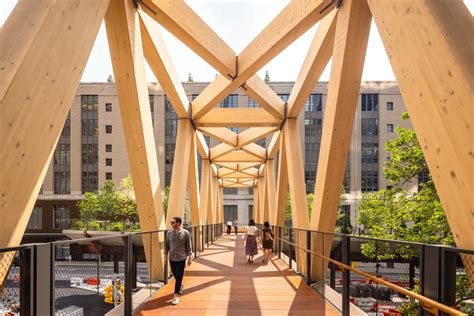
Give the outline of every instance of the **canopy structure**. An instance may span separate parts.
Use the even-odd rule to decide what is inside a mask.
[[[109,45],[131,171],[135,188],[142,230],[153,230],[164,226],[156,150],[151,121],[145,66],[147,61],[179,117],[178,131],[167,217],[182,216],[188,190],[193,225],[220,223],[223,219],[223,187],[254,188],[254,214],[257,221],[283,226],[286,196],[289,188],[294,227],[333,232],[351,136],[372,17],[378,28],[443,205],[456,242],[459,247],[474,249],[474,200],[472,196],[474,179],[473,45],[470,32],[473,28],[472,17],[462,1],[401,0],[388,2],[384,0],[292,0],[244,50],[237,54],[182,0],[20,0],[0,31],[0,138],[2,142],[0,158],[0,247],[14,246],[20,243],[101,22],[105,19]],[[308,217],[302,153],[298,135],[297,119],[311,91],[331,58],[332,65],[317,174],[313,214]],[[318,27],[287,103],[283,100],[255,73],[318,22]],[[194,101],[189,101],[175,70],[158,25],[162,26],[185,44],[220,73]],[[220,101],[238,88],[252,97],[262,108],[216,108]],[[315,250],[326,252],[331,241],[329,237],[322,243],[316,239],[313,243]],[[204,134],[221,143],[211,148],[205,143]],[[264,137],[271,137],[266,148],[255,143]],[[198,178],[198,154],[202,159],[201,179]],[[155,251],[154,262],[161,262],[161,252]],[[237,134],[230,127],[247,128]],[[305,236],[297,236],[297,243],[305,242]]]

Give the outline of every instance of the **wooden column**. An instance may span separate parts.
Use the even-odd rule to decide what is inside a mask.
[[[275,168],[274,159],[268,159],[266,163],[266,177],[267,181],[268,203],[268,213],[269,211],[268,219],[271,225],[276,225],[276,213],[277,215],[276,206],[276,199],[275,176]]]
[[[462,1],[399,1],[388,4],[383,1],[370,0],[368,2],[388,55],[412,122],[449,223],[457,246],[463,248],[474,249],[474,199],[472,195],[474,191],[474,117],[473,96],[474,74],[472,60],[474,45],[471,32],[474,26],[472,16]]]
[[[276,205],[276,226],[285,226],[285,213],[286,203],[288,191],[288,179],[287,164],[285,143],[283,135],[284,135],[284,131],[282,129],[282,135],[281,135],[279,155],[278,174],[277,186]]]
[[[179,119],[177,137],[174,157],[172,174],[167,216],[167,225],[169,225],[170,219],[176,216],[183,217],[186,197],[186,185],[188,180],[189,164],[192,142],[194,133],[192,125],[189,119]]]
[[[306,189],[304,179],[304,171],[302,154],[297,119],[291,118],[290,117],[284,127],[284,138],[286,153],[290,195],[293,224],[292,226],[296,228],[309,229],[309,217],[307,207]],[[306,253],[300,249],[296,250],[298,272],[299,270],[304,276],[306,272]],[[295,242],[302,247],[306,247],[306,232],[295,232]]]
[[[188,181],[187,181],[189,196],[189,200],[191,215],[191,222],[192,226],[202,225],[202,219],[200,215],[199,208],[200,201],[199,186],[197,152],[197,138],[195,132],[193,131],[191,139],[190,153],[189,160],[189,164]]]
[[[145,231],[158,229],[162,227],[163,217],[160,182],[149,100],[141,40],[138,14],[132,2],[121,0],[112,0],[105,17],[106,28],[120,108],[122,122],[132,176],[135,184],[135,194],[138,206],[141,229]],[[145,253],[149,262],[153,262],[151,270],[153,279],[159,279],[163,277],[163,270],[161,252],[154,250],[152,259],[149,248],[145,246]],[[162,246],[157,234],[152,236],[152,243],[159,250]],[[149,236],[143,236],[144,244],[149,244]]]
[[[19,2],[1,29],[0,58],[0,139],[2,143],[0,153],[0,247],[18,246],[21,241],[46,172],[67,116],[97,33],[108,6],[108,0],[77,2],[69,0],[55,2],[49,1]]]
[[[323,232],[333,232],[335,227],[337,213],[340,197],[340,192],[343,181],[345,166],[349,150],[352,130],[360,87],[360,84],[370,27],[371,15],[366,2],[362,1],[349,0],[344,2],[340,9],[338,14],[334,46],[332,68],[325,113],[322,138],[315,189],[315,195],[313,205],[313,215],[311,219],[311,228]],[[331,235],[324,236],[324,244],[321,240],[321,235],[317,235],[312,244],[316,251],[325,255],[329,254],[332,241]],[[313,260],[313,277],[317,280],[323,280],[327,264],[318,260]]]
[[[209,183],[210,179],[209,175],[210,169],[210,163],[208,159],[202,159],[201,172],[200,196],[199,210],[201,222],[201,225],[208,224],[208,220],[209,196]]]

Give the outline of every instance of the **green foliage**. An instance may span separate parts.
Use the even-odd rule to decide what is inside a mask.
[[[101,229],[101,225],[94,221],[98,220],[107,221],[116,221],[123,222],[125,221],[134,222],[138,219],[137,205],[133,195],[133,183],[130,176],[121,180],[121,185],[119,189],[116,189],[113,181],[109,180],[105,181],[103,186],[95,193],[89,192],[85,193],[85,198],[77,203],[81,213],[82,227],[80,222],[75,222],[75,227],[78,229],[84,229],[84,228],[96,230]]]
[[[384,189],[371,194],[364,194],[359,209],[357,223],[365,226],[370,236],[380,238],[427,243],[453,244],[453,238],[433,182],[430,176],[427,182],[421,185],[419,192],[411,193],[405,190],[405,185],[421,173],[429,173],[419,142],[414,131],[403,128],[397,128],[398,137],[386,143],[386,150],[391,154],[391,160],[386,163],[384,170],[384,176],[393,184],[393,189]],[[392,258],[400,256],[408,259],[416,254],[412,250],[403,246],[386,246],[378,245],[379,258]],[[372,242],[364,246],[362,251],[364,255],[371,257],[375,256],[375,246]]]
[[[188,74],[188,78],[187,82],[194,82],[192,74],[189,72]]]
[[[165,186],[164,190],[162,191],[162,195],[163,207],[164,217],[166,218],[168,208],[169,196],[170,192],[170,188],[169,186]]]
[[[290,192],[287,192],[287,196],[285,208],[285,221],[288,222],[292,220],[291,203],[291,201]],[[310,219],[311,218],[313,201],[314,201],[314,195],[315,194],[311,193],[307,195],[307,208]]]
[[[108,74],[110,75],[107,77],[107,82],[109,83],[113,83],[114,81],[112,74]]]
[[[265,83],[269,83],[270,81],[270,76],[268,70],[266,70],[264,80]]]
[[[124,227],[124,223],[120,222],[113,222],[108,225],[108,231],[125,231]]]

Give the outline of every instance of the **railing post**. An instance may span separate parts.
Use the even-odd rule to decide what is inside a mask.
[[[124,303],[124,315],[132,315],[132,279],[133,269],[132,265],[133,257],[133,240],[130,235],[123,236],[125,255],[125,264],[124,269],[125,274],[124,278],[125,282]]]
[[[32,288],[33,290],[33,282],[32,284],[33,277],[32,252],[32,248],[23,248],[19,250],[20,266],[20,315],[34,315],[32,306],[34,306],[33,302],[34,298]]]
[[[454,306],[456,299],[456,261],[457,253],[449,250],[445,247],[440,247],[441,255],[441,271],[440,286],[441,292],[440,303],[450,306]],[[446,313],[440,312],[441,316],[447,315]]]
[[[169,273],[168,268],[169,264],[168,260],[165,260],[164,263],[164,278],[163,282],[164,284],[168,284],[168,279]],[[166,240],[167,236],[167,232],[165,229],[164,234],[164,240],[163,238],[165,245],[167,241]]]
[[[282,245],[282,227],[278,227],[279,232],[278,236],[279,238],[278,242],[279,242],[278,248],[279,252],[278,253],[279,259],[281,259]]]
[[[350,316],[350,271],[344,268],[343,273],[343,277],[342,300],[342,316]],[[342,238],[342,263],[347,264],[345,265],[350,265],[350,237],[345,234]]]
[[[292,269],[292,245],[291,243],[293,242],[292,233],[292,229],[290,228],[288,228],[289,236],[289,243],[290,241],[289,248],[289,268]]]
[[[194,256],[196,259],[197,255],[197,230],[199,227],[197,226],[193,228],[194,232]]]
[[[306,281],[308,285],[311,285],[311,242],[311,231],[308,230],[306,235],[307,241],[307,247],[308,251],[306,253]]]

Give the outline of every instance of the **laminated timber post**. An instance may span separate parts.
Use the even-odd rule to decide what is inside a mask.
[[[311,228],[318,231],[330,233],[334,231],[338,207],[340,199],[340,189],[343,182],[344,172],[350,144],[352,128],[355,116],[365,55],[366,51],[371,20],[371,15],[366,1],[346,0],[339,9],[334,42],[333,59],[323,130],[317,173],[313,206],[313,215],[311,219]],[[322,239],[319,233],[311,243],[316,252],[328,256],[332,245],[331,235],[327,235]],[[313,260],[312,280],[324,280],[327,263],[320,260]]]
[[[2,145],[0,151],[0,248],[18,246],[21,241],[65,121],[102,20],[109,4],[109,0],[98,0],[74,1],[70,0],[58,1],[37,0],[39,1],[19,1],[0,31],[0,140]],[[0,266],[8,266],[9,262],[0,262]],[[0,274],[0,285],[6,276]]]
[[[291,202],[291,209],[294,228],[305,229],[309,229],[309,217],[307,205],[306,189],[304,179],[304,170],[302,153],[298,127],[297,119],[293,118],[289,118],[284,127],[284,138],[287,162],[287,167],[289,187]],[[302,274],[306,275],[306,253],[299,248],[296,250],[297,268]],[[295,231],[295,242],[302,247],[306,247],[306,233],[303,231],[299,232]]]
[[[189,169],[193,136],[194,132],[191,121],[187,118],[179,119],[176,144],[174,157],[169,199],[167,217],[167,226],[173,217],[178,216],[182,218],[184,216],[184,212],[186,195],[186,191]]]
[[[122,122],[132,176],[134,183],[139,184],[134,187],[136,197],[141,228],[145,231],[156,230],[163,227],[163,216],[161,190],[155,142],[154,140],[145,69],[145,64],[141,42],[139,20],[138,14],[132,2],[124,0],[112,0],[105,17],[106,28],[120,108]],[[163,279],[163,264],[161,251],[154,251],[150,255],[150,250],[145,247],[145,253],[148,258],[147,262],[153,262],[153,266],[149,268],[153,279]],[[145,245],[149,243],[150,237],[157,250],[161,250],[163,241],[157,233],[150,236],[143,236]]]
[[[288,190],[288,175],[287,168],[286,149],[284,139],[281,134],[285,132],[282,130],[280,133],[279,152],[278,175],[277,183],[276,202],[276,218],[275,216],[276,225],[282,227],[285,225],[285,212]],[[273,157],[271,154],[269,157]]]
[[[199,211],[199,217],[201,221],[200,224],[201,225],[209,224],[210,222],[208,217],[209,201],[209,195],[210,191],[209,185],[210,179],[209,175],[210,169],[210,163],[209,159],[203,158],[201,166],[201,179],[200,188]],[[204,250],[198,247],[198,250],[202,251]],[[201,247],[201,244],[198,245]]]
[[[399,1],[388,4],[383,1],[368,0],[369,5],[396,77],[412,123],[418,138],[457,246],[468,249],[474,249],[474,199],[472,195],[474,191],[474,110],[473,104],[474,78],[473,62],[474,44],[472,40],[472,31],[474,27],[472,16],[463,1]]]
[[[265,170],[266,170],[266,178],[267,182],[266,184],[268,199],[268,210],[269,214],[267,219],[271,225],[275,225],[276,221],[276,199],[275,176],[275,168],[274,159],[267,159]]]
[[[202,219],[199,212],[199,206],[200,202],[198,170],[197,149],[197,137],[195,132],[193,130],[191,138],[191,141],[188,172],[188,178],[187,182],[189,197],[189,202],[191,214],[191,226],[198,226],[202,225]],[[194,245],[201,245],[200,234],[196,234],[197,239]]]

